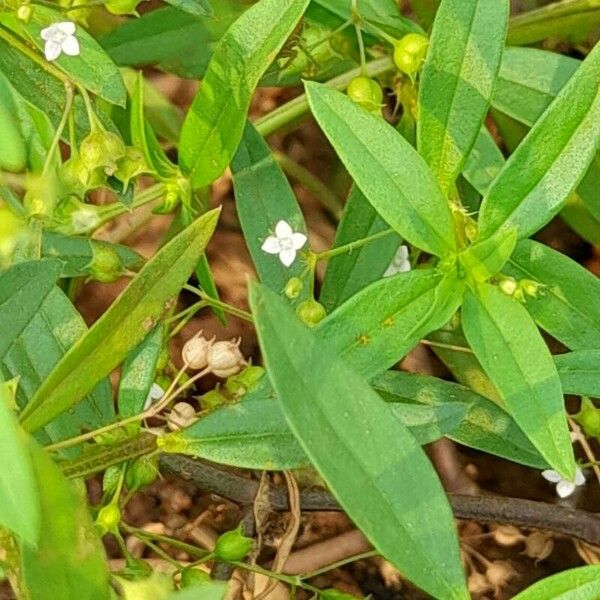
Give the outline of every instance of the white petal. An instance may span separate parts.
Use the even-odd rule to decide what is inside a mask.
[[[71,35],[64,40],[62,44],[62,50],[66,55],[73,56],[78,56],[80,53],[80,49],[78,41],[75,37]]]
[[[292,237],[293,246],[295,250],[299,250],[300,249],[305,245],[307,241],[307,237],[305,234],[301,233],[293,233],[291,237]]]
[[[274,236],[269,236],[264,242],[260,248],[265,252],[271,254],[278,254],[281,250],[280,239]]]
[[[548,481],[553,483],[557,483],[563,480],[561,477],[556,471],[552,470],[544,470],[542,473],[542,477],[543,477]]]
[[[574,482],[576,486],[579,486],[584,485],[586,480],[584,475],[581,469],[577,468],[576,471],[575,477],[575,481]]]
[[[575,484],[570,482],[564,481],[560,481],[556,487],[556,492],[561,498],[565,498],[569,496],[574,492],[575,488]]]
[[[67,21],[65,22],[56,23],[54,26],[65,34],[68,35],[73,35],[76,30],[76,24],[70,21]]]
[[[400,272],[399,271],[398,267],[392,262],[388,267],[384,273],[382,277],[385,278],[390,277],[395,275]]]
[[[296,257],[296,250],[292,249],[282,250],[279,254],[279,258],[282,263],[288,268],[294,261]]]
[[[56,30],[54,25],[45,28],[40,31],[40,35],[42,39],[46,41],[47,40],[52,39]]]
[[[293,231],[290,225],[284,220],[280,220],[276,225],[275,229],[275,233],[278,238],[287,238],[292,237]]]
[[[46,60],[51,61],[57,59],[60,55],[62,51],[61,44],[50,40],[45,43],[44,53]]]

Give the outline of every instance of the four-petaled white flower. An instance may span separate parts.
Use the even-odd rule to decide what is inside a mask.
[[[548,481],[556,484],[556,492],[561,498],[565,498],[571,495],[575,490],[577,486],[581,486],[585,484],[585,477],[580,468],[576,468],[576,471],[574,481],[570,481],[563,479],[555,470],[544,470],[541,475]]]
[[[153,383],[150,389],[143,408],[144,411],[148,409],[164,396],[165,392],[161,386],[157,383]]]
[[[48,27],[41,30],[40,34],[45,43],[44,53],[47,60],[52,61],[56,59],[63,53],[69,56],[76,56],[80,54],[79,42],[75,36],[76,27],[75,23],[68,21],[53,24]]]
[[[269,254],[279,255],[279,260],[288,268],[295,260],[297,251],[301,249],[307,242],[307,236],[299,232],[294,232],[289,224],[285,220],[280,220],[276,225],[275,230],[275,234],[268,237],[264,242],[261,247],[263,251]]]
[[[407,245],[401,245],[383,275],[384,278],[392,276],[402,272],[407,272],[411,270],[411,266],[409,258],[409,251]]]

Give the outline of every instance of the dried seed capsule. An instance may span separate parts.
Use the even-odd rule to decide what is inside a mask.
[[[196,421],[196,413],[194,407],[185,402],[179,402],[174,405],[167,419],[167,426],[172,431],[184,428]]]
[[[226,378],[237,373],[247,364],[239,349],[239,345],[241,342],[241,337],[237,342],[229,341],[222,341],[214,343],[209,349],[207,355],[208,365],[213,373],[218,377]]]
[[[208,364],[208,352],[210,348],[214,343],[214,339],[208,340],[202,336],[202,331],[199,331],[196,335],[186,342],[182,350],[182,359],[191,368],[197,370],[204,369]]]
[[[538,561],[543,560],[549,556],[554,550],[554,540],[549,536],[540,532],[534,532],[526,537],[525,548],[523,554]]]

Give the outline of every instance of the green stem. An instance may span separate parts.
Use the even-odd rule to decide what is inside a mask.
[[[221,309],[237,317],[252,323],[254,322],[252,315],[248,312],[211,297],[192,285],[185,284],[184,289],[193,293],[202,299],[206,304],[206,305]]]
[[[138,528],[134,527],[122,522],[120,527],[127,532],[142,538],[152,539],[156,541],[166,543],[178,549],[183,550],[192,556],[196,556],[200,558],[204,557],[210,554],[210,552],[171,537],[158,534],[154,534]]]
[[[362,239],[356,240],[347,244],[316,254],[317,261],[327,260],[338,255],[348,253],[369,243],[395,232],[393,229],[388,229]]]
[[[371,550],[340,560],[317,570],[301,575],[301,580],[310,579],[327,572],[353,562],[377,556],[379,556],[379,552],[375,550]]]
[[[390,35],[379,27],[370,22],[369,23],[369,27],[378,35],[384,39],[394,47],[397,41],[397,39]]]
[[[427,339],[422,339],[421,343],[428,346],[435,347],[457,352],[461,352],[470,354],[474,354],[471,348],[455,345],[432,341]]]
[[[309,112],[308,102],[305,94],[303,94],[276,109],[255,122],[255,127],[262,136],[267,136],[282,128],[291,122],[304,116]],[[390,57],[386,56],[381,58],[374,60],[366,64],[367,75],[371,77],[381,75],[395,68]],[[348,83],[355,77],[361,75],[361,66],[340,75],[328,81],[326,85],[334,89],[343,90],[347,87]]]
[[[96,229],[123,214],[129,213],[133,210],[151,202],[161,199],[164,194],[164,183],[158,183],[135,195],[131,207],[126,206],[120,202],[115,202],[100,207],[98,211],[99,222],[96,225]]]
[[[176,315],[167,320],[167,322],[172,322],[181,319],[181,320],[173,329],[169,334],[169,338],[172,338],[180,332],[185,326],[191,318],[193,318],[198,311],[207,306],[206,301],[200,300],[185,309]]]
[[[287,575],[273,572],[257,565],[253,565],[237,561],[232,561],[229,563],[236,567],[249,571],[254,572],[287,584],[294,587],[300,587],[316,594],[320,593],[319,589],[302,581],[300,577]]]
[[[320,179],[315,176],[307,169],[283,153],[276,151],[273,153],[275,158],[285,172],[290,176],[297,180],[320,201],[324,208],[339,222],[343,208],[343,205],[338,196],[327,187]]]
[[[66,98],[65,107],[60,121],[57,128],[53,139],[48,150],[42,171],[42,175],[46,173],[52,164],[52,160],[55,153],[58,149],[60,140],[69,118],[73,104],[74,96],[73,86],[68,82],[64,82]]]
[[[351,14],[354,27],[359,48],[361,71],[362,76],[367,76],[365,47],[361,27],[361,23],[362,19],[358,10],[357,4],[357,0],[352,0],[351,7]]]

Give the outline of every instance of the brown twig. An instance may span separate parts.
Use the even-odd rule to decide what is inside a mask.
[[[515,498],[492,496],[475,496],[447,494],[456,518],[473,519],[482,522],[490,522],[515,525],[520,527],[539,529],[581,540],[591,544],[600,545],[600,516],[593,513],[552,504]],[[176,474],[193,483],[198,487],[244,505],[252,504],[259,483],[224,468],[185,456],[184,455],[161,455],[160,464],[163,469]],[[342,509],[330,493],[321,489],[305,489],[300,492],[300,505],[303,511],[338,511]],[[271,490],[271,507],[276,510],[289,510],[287,490],[282,486]]]

